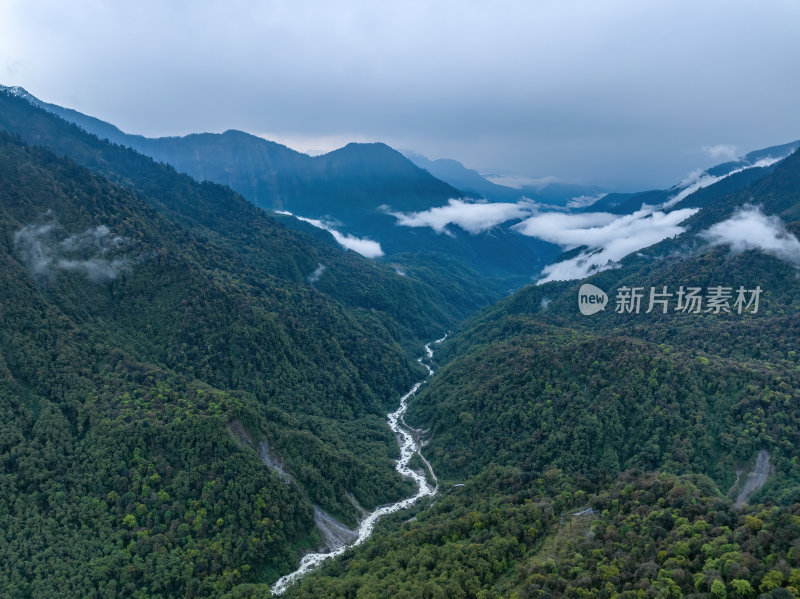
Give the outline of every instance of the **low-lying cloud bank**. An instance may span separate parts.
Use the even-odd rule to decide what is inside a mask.
[[[800,265],[800,241],[786,229],[784,224],[778,216],[766,216],[759,207],[749,205],[743,207],[730,218],[714,225],[699,235],[713,245],[728,245],[733,253],[738,253],[750,250],[758,250],[796,265]]]
[[[692,208],[668,210],[698,190],[747,169],[768,167],[780,161],[783,157],[766,157],[719,176],[700,171],[693,173],[678,186],[680,190],[660,206],[646,206],[631,215],[617,216],[605,213],[573,214],[546,213],[534,215],[513,227],[522,234],[534,236],[557,244],[566,250],[586,246],[584,250],[574,257],[545,267],[538,283],[583,278],[599,271],[615,267],[622,258],[638,250],[683,233],[686,229],[679,225],[699,210]],[[784,228],[779,219],[765,216],[758,208],[747,207],[731,218],[710,228],[701,236],[713,244],[728,244],[733,251],[757,249],[800,265],[800,242]],[[708,151],[721,157],[735,152],[735,147],[715,146]],[[590,198],[575,198],[581,202],[588,202]]]
[[[679,184],[681,191],[668,199],[660,208],[668,208],[675,205],[687,197],[700,189],[714,184],[721,180],[738,173],[753,168],[764,168],[772,165],[782,160],[785,157],[766,157],[754,163],[733,170],[723,175],[718,176],[712,175],[703,170],[699,170],[692,173]]]
[[[583,246],[587,247],[575,257],[546,266],[537,284],[550,281],[580,279],[603,270],[616,267],[621,259],[633,252],[684,232],[686,228],[680,225],[700,209],[689,208],[665,212],[646,207],[633,214],[619,217],[604,213],[574,214],[543,214],[532,217],[514,226],[519,232],[558,244],[566,250]],[[765,215],[758,206],[745,206],[728,219],[714,225],[699,235],[712,245],[727,245],[735,253],[751,250],[759,250],[800,267],[800,240],[787,230],[780,218]]]
[[[582,195],[574,197],[568,200],[565,206],[570,209],[575,209],[587,207],[592,205],[609,194],[606,192],[602,192],[595,195]]]
[[[481,233],[510,220],[518,220],[531,215],[537,205],[533,202],[524,200],[516,203],[488,202],[471,202],[461,199],[450,199],[447,205],[432,208],[425,211],[408,213],[394,212],[385,207],[386,212],[397,219],[397,225],[411,227],[429,227],[438,233],[452,234],[447,228],[451,225],[455,225],[472,234]]]
[[[101,225],[87,229],[81,233],[66,235],[62,227],[54,220],[43,224],[31,223],[14,233],[14,246],[22,262],[35,279],[53,278],[62,272],[78,272],[84,274],[92,283],[101,283],[115,279],[121,274],[132,269],[135,260],[124,255],[124,249],[129,243],[128,239],[113,235],[107,226]]]
[[[518,232],[560,245],[563,249],[568,250],[583,246],[587,247],[575,257],[546,266],[538,283],[559,280],[568,280],[582,278],[599,271],[615,267],[622,258],[638,250],[684,232],[685,228],[679,225],[699,210],[697,209],[683,209],[670,212],[658,211],[651,207],[646,207],[632,214],[620,216],[607,213],[590,213],[578,214],[546,213],[533,216],[514,226]]]
[[[621,258],[633,252],[683,232],[684,228],[678,225],[696,213],[697,209],[684,209],[665,212],[648,205],[630,215],[617,215],[603,212],[585,213],[569,213],[542,206],[531,200],[524,200],[514,203],[473,202],[460,199],[451,199],[446,206],[435,207],[421,212],[405,213],[386,211],[397,219],[397,225],[412,227],[428,227],[439,233],[452,234],[448,227],[457,226],[471,234],[479,234],[505,222],[519,220],[511,228],[518,233],[556,244],[567,250],[583,246],[587,248],[572,258],[549,266],[544,269],[540,283],[555,280],[567,280],[585,277],[595,272],[614,267]],[[599,200],[601,196],[575,198],[582,204]]]
[[[532,188],[541,190],[551,184],[560,182],[559,178],[552,176],[538,177],[532,177],[520,175],[499,175],[491,174],[489,175],[483,175],[485,179],[495,184],[514,189],[521,190],[524,188]]]
[[[364,238],[360,238],[347,234],[342,233],[335,229],[329,224],[321,220],[299,216],[287,211],[276,211],[277,213],[292,216],[297,219],[308,223],[318,228],[328,231],[341,246],[354,251],[367,258],[375,258],[385,255],[379,242],[374,241]]]

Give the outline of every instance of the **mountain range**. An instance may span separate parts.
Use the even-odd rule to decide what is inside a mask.
[[[230,187],[261,208],[288,213],[311,220],[335,232],[339,240],[345,237],[352,240],[350,247],[362,252],[362,240],[371,242],[369,257],[383,257],[404,272],[412,271],[420,278],[434,270],[440,278],[448,276],[448,270],[438,267],[444,261],[458,260],[458,270],[471,277],[471,286],[482,289],[475,296],[462,298],[478,308],[529,281],[558,250],[554,245],[514,233],[507,225],[501,225],[488,234],[474,234],[454,226],[444,234],[425,227],[414,228],[399,226],[393,213],[417,213],[441,206],[456,198],[478,199],[482,195],[460,190],[437,178],[385,144],[351,144],[327,154],[312,157],[263,138],[233,130],[220,134],[205,133],[178,137],[150,138],[124,133],[113,125],[70,109],[42,102],[21,88],[5,88],[13,95],[79,126],[88,132],[166,163],[200,181],[211,181]],[[306,227],[292,218],[283,218],[284,225]]]
[[[630,256],[615,267],[579,281],[561,281],[526,287],[464,321],[439,351],[443,367],[410,407],[408,421],[428,435],[426,454],[446,486],[442,498],[410,519],[395,518],[373,542],[309,577],[290,593],[290,597],[346,597],[352,588],[367,596],[423,592],[433,596],[541,597],[791,597],[800,589],[800,489],[798,348],[800,279],[800,153],[793,153],[749,184],[731,192],[723,179],[686,223],[686,231]],[[579,309],[580,294],[606,293],[609,301],[601,311],[584,316]],[[679,303],[695,287],[703,303],[688,310]],[[735,301],[739,287],[750,302],[756,292],[760,301],[738,310]],[[623,300],[634,291],[641,294],[640,310]],[[710,299],[718,288],[730,297],[718,304]]]
[[[423,452],[438,477],[438,494],[381,520],[372,537],[290,587],[288,597],[791,597],[800,595],[800,387],[797,340],[800,333],[800,154],[795,143],[775,146],[696,174],[670,190],[604,196],[590,206],[542,207],[544,198],[489,197],[492,189],[450,162],[424,170],[383,144],[357,144],[314,158],[242,132],[137,141],[102,121],[42,103],[18,88],[0,89],[0,310],[0,595],[16,598],[52,596],[269,597],[269,584],[297,567],[301,554],[326,545],[318,520],[354,527],[365,511],[410,494],[410,484],[393,469],[398,449],[384,416],[425,369],[415,362],[424,342],[451,332],[433,355],[437,372],[411,400],[406,420],[424,440]],[[527,285],[507,295],[510,285],[609,254],[611,243],[622,236],[631,243],[579,277]],[[380,243],[384,255],[369,259],[341,244],[366,239]],[[603,306],[589,315],[579,309],[589,294]],[[513,271],[525,256],[541,266]]]
[[[321,542],[314,520],[315,506],[352,525],[360,511],[405,493],[408,484],[393,470],[394,440],[382,421],[396,394],[421,374],[407,354],[419,351],[420,341],[452,326],[457,312],[439,292],[394,270],[281,225],[229,188],[194,180],[129,149],[107,143],[11,94],[0,94],[3,265],[2,386],[2,529],[3,596],[129,594],[148,586],[151,593],[213,595],[285,570],[305,548]],[[291,466],[291,486],[264,466],[258,450],[262,442]],[[230,545],[238,537],[256,541]]]

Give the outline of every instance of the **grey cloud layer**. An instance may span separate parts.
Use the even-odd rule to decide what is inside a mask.
[[[796,115],[800,78],[792,76],[800,50],[797,28],[800,4],[790,1],[759,3],[737,0],[642,2],[634,0],[555,2],[504,1],[500,2],[302,2],[194,1],[189,12],[183,2],[92,3],[91,9],[76,10],[72,3],[53,0],[0,1],[0,83],[22,85],[37,96],[112,121],[129,132],[158,136],[235,128],[290,137],[327,138],[339,146],[350,140],[384,141],[434,157],[453,157],[480,171],[545,176],[625,188],[664,187],[700,163],[730,154],[728,147],[758,148],[800,137]]]

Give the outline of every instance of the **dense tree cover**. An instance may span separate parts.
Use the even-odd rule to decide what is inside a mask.
[[[799,390],[796,341],[800,326],[800,286],[794,264],[754,251],[730,255],[726,248],[701,247],[697,226],[692,233],[648,250],[619,268],[597,274],[589,280],[611,295],[607,310],[587,318],[577,311],[578,282],[556,283],[527,288],[469,319],[438,355],[449,362],[409,408],[409,422],[431,429],[431,457],[444,475],[474,474],[490,462],[541,470],[553,464],[571,472],[599,467],[611,472],[632,467],[707,474],[727,489],[737,466],[743,466],[762,447],[774,452],[780,484],[788,489],[797,486]],[[705,288],[719,284],[764,289],[757,314],[645,312],[646,299],[639,314],[616,313],[613,292],[624,285],[676,289],[683,284]],[[744,193],[726,197],[715,210],[723,219],[744,203],[760,201],[766,213],[779,213],[789,221],[800,190],[800,154],[794,154]],[[654,255],[671,251],[675,256],[655,261]]]
[[[425,281],[396,275],[394,267],[370,260],[304,233],[282,226],[263,211],[227,187],[208,182],[199,184],[189,176],[179,174],[170,166],[156,162],[132,150],[104,141],[21,99],[0,91],[0,129],[20,135],[27,143],[44,146],[133,190],[145,204],[171,221],[180,236],[175,241],[180,247],[183,236],[191,232],[200,243],[194,258],[213,275],[222,272],[258,289],[270,276],[293,283],[306,283],[308,278],[322,263],[326,268],[314,286],[346,306],[380,313],[384,322],[393,321],[392,338],[414,352],[419,351],[419,343],[435,337],[457,320],[485,303],[486,298],[481,295],[463,297],[440,292],[438,283],[447,281],[447,271],[441,268],[437,274],[443,281]]]
[[[572,502],[571,492],[575,487],[574,483],[558,476],[536,479],[516,469],[489,468],[463,486],[450,488],[410,519],[407,514],[396,514],[385,521],[369,543],[346,552],[343,558],[327,565],[289,590],[288,597],[478,597],[490,589],[541,540],[565,506],[565,500]]]
[[[580,528],[582,518],[588,526],[586,533],[562,543],[553,556],[521,564],[516,571],[518,596],[523,597],[679,597],[683,596],[749,598],[756,597],[794,597],[800,595],[800,502],[783,507],[759,505],[745,511],[731,509],[730,503],[719,495],[714,484],[703,477],[624,473],[613,487],[590,496],[587,502],[597,516],[566,517],[567,526]]]
[[[793,155],[744,191],[721,197],[710,213],[699,212],[687,234],[648,249],[588,281],[609,292],[610,304],[605,311],[587,318],[576,309],[580,282],[562,282],[526,288],[468,319],[436,355],[445,364],[413,400],[406,420],[428,431],[427,455],[439,475],[451,484],[444,496],[397,531],[387,526],[367,545],[298,585],[290,596],[366,597],[387,595],[420,597],[800,597],[800,438],[800,392],[796,341],[800,326],[800,286],[795,265],[757,251],[730,254],[727,248],[710,248],[697,234],[747,203],[759,203],[766,214],[778,214],[796,232],[800,191],[800,155]],[[763,287],[757,314],[686,314],[679,312],[616,314],[613,293],[624,285],[678,289],[678,285]],[[731,507],[737,470],[744,477],[762,448],[771,454],[772,471],[767,483],[743,509]],[[574,516],[589,507],[592,514]]]
[[[796,448],[800,446],[798,412],[800,381],[796,368],[779,369],[692,354],[623,336],[595,336],[584,333],[569,334],[544,328],[472,350],[441,371],[414,403],[414,423],[429,425],[431,441],[427,451],[441,475],[451,477],[477,473],[491,462],[540,471],[554,465],[574,473],[599,468],[611,473],[634,467],[685,472],[704,472],[730,487],[735,470],[750,461],[760,448],[768,447],[787,481],[796,480]]]
[[[295,566],[301,552],[320,543],[312,522],[315,503],[351,525],[359,514],[351,498],[368,508],[409,492],[390,464],[397,450],[382,416],[398,391],[420,375],[406,351],[465,312],[456,292],[440,294],[430,285],[450,266],[404,258],[389,266],[367,262],[318,238],[284,228],[223,187],[195,182],[126,149],[102,142],[28,105],[0,93],[0,125],[54,149],[56,154],[0,134],[0,525],[0,595],[11,596],[265,597],[268,583]],[[318,597],[618,597],[798,597],[799,476],[797,339],[800,286],[793,265],[753,252],[730,256],[724,248],[708,249],[695,234],[753,198],[797,228],[800,158],[794,156],[745,190],[719,199],[712,219],[700,212],[689,235],[657,245],[590,280],[611,293],[623,285],[762,285],[764,293],[758,314],[616,314],[612,308],[589,319],[576,313],[577,283],[556,283],[525,289],[470,319],[436,357],[446,364],[413,401],[409,421],[428,430],[427,452],[446,489],[415,515],[396,513],[380,526],[377,537],[303,581],[291,594]],[[733,509],[728,494],[737,469],[747,469],[761,449],[769,451],[775,471],[750,508]],[[288,467],[289,480],[264,467],[253,446],[263,439]],[[474,293],[472,274],[459,270],[451,280]],[[312,285],[307,278],[321,263],[329,268]]]
[[[695,475],[678,475],[624,471],[614,480],[568,476],[553,468],[537,477],[515,468],[490,467],[460,487],[450,487],[435,503],[404,523],[399,516],[385,525],[372,542],[356,549],[291,588],[287,597],[501,598],[588,597],[675,597],[797,597],[800,590],[800,502],[781,507],[760,505],[744,511],[734,509],[709,478]]]
[[[217,596],[229,591],[267,593],[266,583],[294,567],[301,551],[320,543],[312,520],[315,503],[352,525],[359,514],[349,496],[368,508],[404,495],[410,487],[392,468],[397,446],[384,420],[387,408],[420,373],[399,343],[412,345],[386,313],[341,303],[307,284],[256,271],[237,250],[151,204],[133,190],[115,184],[67,160],[3,134],[0,138],[0,289],[2,295],[0,341],[0,591],[4,597],[77,596]],[[237,421],[254,441],[264,439],[283,460],[292,477],[288,483],[266,468],[253,448],[230,428]]]

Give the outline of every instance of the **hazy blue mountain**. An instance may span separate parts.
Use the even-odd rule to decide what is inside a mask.
[[[130,138],[146,139],[140,136],[134,136],[126,134],[113,125],[90,116],[85,115],[77,111],[40,100],[21,87],[0,85],[0,91],[4,91],[8,94],[25,100],[37,107],[56,114],[68,121],[76,124],[85,130],[93,133],[102,139],[107,139],[113,143],[124,145],[130,145]]]
[[[438,233],[428,228],[401,227],[387,211],[416,212],[446,205],[450,199],[480,195],[459,189],[438,179],[383,143],[351,144],[324,155],[312,157],[259,137],[233,130],[220,134],[207,133],[152,139],[124,133],[112,125],[72,110],[41,102],[20,88],[9,88],[14,94],[79,126],[89,132],[118,144],[130,147],[158,161],[164,162],[200,181],[206,180],[229,186],[263,209],[287,211],[297,216],[322,220],[337,232],[379,242],[388,262],[397,254],[419,253],[432,256],[432,269],[439,258],[459,260],[474,278],[470,286],[477,294],[466,300],[480,306],[487,297],[497,298],[527,282],[559,251],[556,246],[515,233],[508,222],[486,233],[472,234],[453,226],[448,234]],[[283,218],[285,224],[307,230],[307,224]]]
[[[421,154],[407,150],[402,153],[416,165],[426,170],[436,177],[462,190],[493,201],[506,202],[513,202],[518,200],[525,194],[517,189],[493,183],[482,176],[475,170],[466,168],[462,163],[452,159],[444,159],[430,160]],[[527,197],[537,199],[537,195]]]
[[[594,198],[608,192],[600,186],[555,181],[539,186],[533,187],[523,186],[522,190],[527,194],[535,192],[546,203],[561,206],[569,205],[570,200],[576,199],[585,202],[589,198]]]
[[[583,211],[600,212],[609,212],[615,214],[629,214],[641,208],[642,204],[659,204],[665,202],[667,197],[664,191],[660,190],[649,190],[651,191],[627,193],[615,192],[610,193],[591,204],[582,208]]]
[[[800,147],[800,140],[789,143],[773,146],[750,152],[740,159],[719,164],[699,172],[689,179],[668,189],[647,191],[636,193],[610,193],[593,204],[583,209],[587,211],[603,211],[618,214],[630,214],[640,209],[643,204],[654,206],[662,204],[684,191],[689,190],[699,181],[705,180],[705,185],[698,188],[677,204],[681,207],[700,207],[711,203],[728,193],[744,188],[773,171],[778,160],[783,159]]]
[[[379,310],[400,308],[406,313],[397,319],[399,326],[412,336],[427,338],[452,323],[460,311],[467,313],[480,304],[467,297],[459,307],[449,306],[432,286],[409,277],[399,277],[392,267],[365,259],[354,252],[344,251],[326,234],[317,238],[280,225],[266,213],[227,187],[211,183],[200,184],[191,178],[130,149],[111,144],[15,96],[0,92],[0,128],[18,135],[26,142],[44,146],[116,181],[131,186],[157,210],[210,239],[208,253],[219,247],[225,247],[236,253],[262,276],[273,276],[295,283],[302,283],[321,263],[327,265],[327,274],[315,284],[316,288],[328,292],[345,305]],[[441,320],[429,320],[438,304]],[[420,307],[419,301],[430,302],[430,309]],[[381,294],[373,293],[377,287],[383,288]]]
[[[406,150],[403,154],[418,166],[425,169],[438,178],[460,189],[492,201],[503,202],[514,202],[524,197],[540,203],[563,207],[571,200],[577,198],[586,201],[607,191],[598,186],[544,180],[538,185],[515,183],[513,187],[493,182],[473,169],[468,169],[461,163],[452,159],[443,159],[431,160],[414,151]]]
[[[374,213],[380,205],[387,204],[398,210],[410,211],[427,209],[432,204],[463,195],[460,191],[436,179],[384,144],[351,144],[324,155],[311,157],[270,141],[238,131],[228,131],[222,134],[198,134],[141,141],[134,139],[131,146],[145,154],[167,163],[199,180],[208,180],[230,186],[262,208],[274,210],[281,209],[312,217],[330,214],[342,219],[366,211]]]
[[[719,176],[727,174],[734,170],[756,164],[760,160],[771,158],[785,157],[795,151],[800,145],[800,140],[796,140],[791,142],[752,151],[739,159],[719,164],[706,170],[707,173],[715,176]]]

